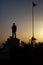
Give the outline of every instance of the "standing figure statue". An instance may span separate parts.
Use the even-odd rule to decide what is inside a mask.
[[[13,23],[12,30],[12,37],[14,38],[15,35],[15,39],[16,37],[17,25],[16,27],[15,23]]]

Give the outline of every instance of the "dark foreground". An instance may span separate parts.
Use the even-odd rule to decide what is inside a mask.
[[[28,63],[29,64],[42,64],[43,62],[43,48],[41,47],[36,48],[30,47],[26,48],[18,47],[17,48],[13,48],[5,52],[1,52],[0,55],[0,60],[5,63],[9,63],[7,62],[17,64],[24,64],[22,63],[26,64]]]
[[[4,64],[8,64],[6,65],[11,64],[16,64],[14,65],[21,64],[19,65],[24,64],[28,65],[35,64],[33,65],[37,64],[40,65],[38,64],[43,65],[43,44],[39,44],[39,45],[36,44],[34,48],[31,44],[28,45],[24,44],[24,46],[19,46],[19,44],[15,44],[18,42],[18,39],[11,39],[13,38],[9,39],[8,40],[2,49],[1,47],[0,50],[0,65]]]

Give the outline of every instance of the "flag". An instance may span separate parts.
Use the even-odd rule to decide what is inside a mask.
[[[32,3],[32,4],[34,8],[37,4],[33,2]]]

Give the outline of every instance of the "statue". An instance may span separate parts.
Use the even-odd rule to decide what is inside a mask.
[[[16,27],[15,23],[13,23],[12,30],[12,38],[13,36],[13,39],[15,34],[15,39],[16,37],[17,25]]]

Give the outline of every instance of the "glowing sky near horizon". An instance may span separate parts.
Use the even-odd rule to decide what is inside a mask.
[[[29,40],[32,36],[32,1],[35,1],[33,2],[37,3],[37,5],[34,9],[34,19],[35,25],[34,23],[35,27],[35,36],[37,39],[37,41],[41,41],[42,43],[43,39],[43,0],[4,0],[0,0],[0,42],[7,40],[9,37],[10,35],[11,37],[11,27],[14,21],[16,23],[17,27],[17,38],[20,38],[18,39],[28,42],[26,41],[30,41]]]

